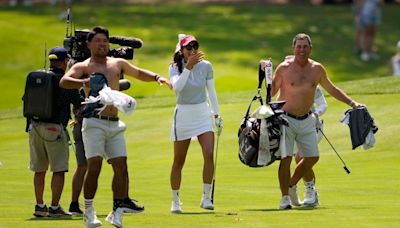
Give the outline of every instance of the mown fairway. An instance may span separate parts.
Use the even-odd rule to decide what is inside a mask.
[[[173,93],[152,83],[145,83],[135,80],[132,87],[127,93],[137,98],[138,107],[132,116],[121,116],[128,127],[126,133],[130,181],[130,195],[146,206],[143,214],[125,215],[123,227],[350,227],[397,227],[400,223],[400,198],[397,193],[400,189],[398,141],[400,128],[399,105],[400,78],[389,77],[388,60],[395,50],[394,45],[400,36],[398,24],[400,17],[398,6],[386,6],[384,12],[385,19],[378,35],[378,43],[381,60],[369,63],[361,62],[352,52],[353,29],[350,6],[318,7],[273,6],[263,5],[200,5],[156,4],[158,5],[104,6],[80,5],[73,8],[77,28],[88,28],[100,24],[110,28],[111,34],[140,37],[144,42],[144,46],[136,51],[133,63],[166,75],[179,32],[196,34],[209,60],[213,63],[224,128],[219,145],[215,200],[216,211],[204,211],[199,206],[202,190],[201,177],[202,159],[197,140],[192,142],[183,173],[181,193],[184,214],[174,215],[169,213],[171,197],[169,182],[169,174],[172,161],[172,143],[168,140],[175,99]],[[277,64],[290,50],[291,39],[297,33],[304,31],[310,33],[314,42],[314,58],[324,63],[333,81],[358,101],[367,105],[379,128],[376,147],[366,151],[361,148],[352,151],[348,127],[339,123],[343,113],[349,107],[327,96],[329,107],[324,119],[326,126],[325,132],[352,172],[346,175],[338,158],[324,139],[320,144],[321,160],[315,168],[317,175],[317,186],[320,196],[321,206],[317,208],[298,208],[288,211],[277,211],[280,195],[277,178],[278,161],[266,168],[252,169],[241,164],[237,157],[237,129],[249,102],[256,91],[257,61],[270,55]],[[28,139],[25,131],[25,120],[21,116],[21,103],[26,73],[43,66],[44,46],[45,40],[48,46],[61,45],[65,32],[65,23],[57,19],[58,12],[53,12],[50,7],[30,9],[20,8],[16,9],[0,8],[0,37],[2,44],[0,71],[1,98],[0,107],[0,227],[84,227],[82,218],[62,219],[35,219],[32,214],[34,208],[33,173],[28,169],[29,161]],[[111,186],[112,170],[104,161],[95,202],[96,211],[105,227],[111,227],[104,219],[112,207]],[[61,201],[62,206],[67,210],[70,200],[72,175],[76,165],[74,154],[71,146],[70,167]],[[49,174],[46,180],[45,200],[48,205],[51,195]],[[299,183],[300,194],[303,199],[303,185]]]

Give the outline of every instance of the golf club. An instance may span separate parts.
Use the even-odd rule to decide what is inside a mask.
[[[338,157],[341,161],[344,166],[345,167],[343,167],[347,174],[350,174],[350,170],[347,167],[345,163],[334,147],[328,139],[324,133],[321,128],[318,128],[318,129],[322,134],[331,147],[334,151]]]
[[[273,75],[273,67],[272,60],[269,58],[266,63],[266,66],[264,70],[265,72],[265,76],[266,82],[265,80],[267,93],[266,100],[267,105],[270,101],[271,103],[271,91]]]
[[[217,160],[218,154],[219,142],[220,134],[218,134],[217,137],[216,149],[214,165],[214,172],[212,185],[211,194],[211,201],[214,205],[214,194],[215,186],[216,172]]]

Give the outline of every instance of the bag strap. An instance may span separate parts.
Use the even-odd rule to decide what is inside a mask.
[[[254,96],[249,105],[247,109],[246,113],[244,117],[245,118],[247,119],[249,116],[250,111],[253,101],[258,100],[259,100],[260,104],[263,105],[263,100],[260,93],[261,93],[262,82],[264,81],[265,77],[265,72],[262,70],[261,65],[262,64],[259,64],[258,79],[257,95]]]
[[[249,114],[253,101],[258,100],[259,100],[260,104],[263,105],[263,101],[260,92],[261,94],[261,91],[262,83],[265,78],[265,74],[261,67],[261,64],[259,64],[258,79],[257,95],[254,96],[249,105],[248,108],[244,117],[245,118],[247,119],[249,116]]]
[[[254,96],[249,105],[247,109],[246,113],[244,117],[246,120],[249,116],[249,114],[251,107],[251,106],[253,102],[253,101],[258,100],[259,100],[260,104],[263,105],[263,101],[261,96],[262,95],[258,94]]]

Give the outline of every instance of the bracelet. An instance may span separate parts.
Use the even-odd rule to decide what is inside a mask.
[[[156,74],[155,77],[155,81],[158,81],[160,79],[160,75]]]

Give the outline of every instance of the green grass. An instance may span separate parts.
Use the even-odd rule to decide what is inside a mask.
[[[179,225],[183,227],[225,227],[229,226],[244,227],[285,227],[292,226],[305,227],[309,226],[322,227],[394,227],[399,224],[400,203],[398,194],[400,169],[398,165],[400,156],[397,152],[397,141],[400,128],[399,106],[395,105],[400,98],[400,94],[353,94],[354,99],[367,104],[379,128],[376,147],[366,151],[361,148],[352,151],[348,128],[338,123],[347,107],[328,96],[329,109],[324,118],[326,125],[325,132],[352,172],[346,175],[339,160],[324,139],[320,144],[321,158],[315,169],[317,174],[317,186],[320,194],[321,206],[315,209],[296,208],[290,211],[276,211],[280,196],[277,179],[277,162],[266,168],[252,169],[241,164],[237,157],[237,142],[236,131],[252,93],[242,93],[242,97],[236,97],[232,100],[225,94],[221,94],[221,112],[224,118],[224,129],[219,145],[216,192],[216,211],[212,212],[202,210],[198,207],[202,189],[201,180],[201,167],[202,159],[200,149],[196,140],[191,146],[183,173],[181,193],[185,214],[172,216],[169,212],[170,200],[169,173],[172,159],[172,144],[169,140],[169,131],[173,110],[173,97],[160,102],[159,98],[144,98],[138,100],[138,108],[132,116],[122,116],[128,127],[126,134],[129,157],[128,161],[131,183],[131,195],[145,205],[146,211],[141,214],[124,216],[124,226],[129,227],[173,227]],[[2,184],[0,188],[0,227],[76,227],[82,225],[82,221],[76,217],[70,220],[33,219],[32,213],[34,202],[32,179],[32,174],[28,169],[29,156],[27,135],[23,132],[24,126],[24,118],[0,120],[2,141],[0,148],[2,165],[0,169]],[[95,205],[102,222],[111,207],[111,193],[110,189],[112,172],[109,166],[105,164],[101,174]],[[66,208],[70,201],[72,171],[66,175],[66,184],[61,202]],[[386,83],[381,87],[386,89],[400,81],[387,78]],[[75,161],[72,151],[70,161],[70,169],[74,171]],[[49,185],[47,185],[45,199],[50,199]],[[351,86],[352,82],[342,84],[343,88]],[[354,81],[357,85],[363,86],[363,81]],[[299,188],[302,196],[303,190],[301,182]],[[226,215],[235,211],[238,215]],[[161,104],[156,109],[152,104]],[[51,180],[48,174],[47,181]]]
[[[386,6],[384,10],[385,21],[380,30],[377,39],[382,60],[365,64],[352,54],[352,24],[349,6],[310,7],[278,6],[243,4],[223,5],[212,4],[200,5],[156,4],[158,5],[100,6],[82,5],[74,8],[78,28],[89,28],[97,24],[108,26],[113,34],[139,37],[144,40],[144,46],[136,51],[133,63],[166,75],[178,31],[197,35],[208,57],[213,63],[221,112],[224,119],[224,128],[219,147],[215,199],[216,210],[212,212],[201,210],[199,206],[202,189],[201,179],[202,159],[199,145],[196,141],[192,142],[183,173],[181,195],[185,214],[171,215],[169,211],[171,196],[169,184],[169,174],[173,156],[172,144],[168,139],[175,99],[173,93],[152,83],[135,82],[128,93],[137,98],[138,107],[132,116],[121,116],[128,127],[126,134],[131,189],[129,193],[147,207],[143,214],[128,215],[124,217],[124,227],[350,227],[397,227],[400,223],[400,198],[398,194],[400,187],[400,156],[398,152],[398,134],[400,130],[399,99],[400,78],[389,77],[387,62],[394,49],[394,45],[400,34],[397,23],[400,19],[398,6]],[[333,81],[358,101],[367,105],[379,128],[376,136],[377,146],[365,152],[361,147],[352,152],[348,127],[339,123],[343,113],[348,107],[328,96],[329,111],[323,116],[326,126],[325,132],[346,163],[352,174],[346,175],[339,160],[325,140],[320,143],[321,159],[315,168],[317,175],[317,185],[320,195],[321,206],[315,209],[296,208],[289,211],[276,211],[280,198],[277,177],[278,162],[264,168],[252,169],[241,164],[237,157],[237,129],[246,108],[255,91],[258,59],[271,55],[276,63],[290,52],[290,42],[294,34],[301,31],[311,32],[315,48],[313,57],[324,63]],[[25,132],[25,121],[21,116],[21,102],[26,72],[43,66],[43,45],[46,40],[48,47],[61,43],[65,30],[63,22],[55,20],[58,14],[48,7],[31,9],[21,8],[14,9],[0,8],[0,38],[2,42],[0,73],[1,92],[0,109],[0,182],[0,227],[83,227],[82,218],[63,219],[36,219],[32,216],[34,204],[33,175],[29,170],[29,153],[28,138]],[[100,220],[104,220],[112,205],[111,188],[112,169],[105,162],[100,178],[95,204]],[[61,203],[66,209],[70,203],[72,174],[77,164],[71,147],[70,171],[66,176],[66,181]],[[47,174],[45,199],[48,204],[51,196],[49,185],[51,176]],[[299,187],[301,196],[304,188],[300,182]],[[234,211],[237,215],[227,215]]]
[[[168,65],[171,61],[178,33],[188,33],[196,35],[207,58],[213,63],[218,92],[226,92],[252,90],[256,84],[257,64],[260,58],[271,57],[276,64],[282,60],[284,56],[291,53],[291,39],[298,32],[308,32],[312,37],[314,46],[313,57],[325,65],[330,76],[335,82],[389,76],[389,59],[395,52],[395,44],[400,36],[398,24],[400,17],[398,5],[386,5],[383,12],[384,19],[377,35],[377,44],[381,58],[378,62],[363,63],[353,52],[353,36],[354,30],[350,5],[330,6],[278,6],[258,4],[138,4],[134,5],[98,5],[94,11],[92,5],[79,5],[72,8],[77,29],[90,28],[96,25],[109,27],[111,35],[121,35],[138,37],[144,41],[143,47],[135,51],[134,63],[141,67],[150,69],[168,77]],[[59,11],[47,6],[32,8],[12,8],[0,7],[0,38],[3,44],[0,54],[1,61],[0,66],[0,83],[2,87],[2,94],[9,98],[0,102],[0,109],[8,108],[13,109],[21,105],[21,98],[26,75],[29,71],[44,67],[44,46],[46,41],[48,48],[57,45],[62,45],[66,27],[65,22],[57,19]],[[155,84],[138,83],[134,80],[133,90],[127,93],[136,97],[154,96],[161,97],[172,95],[166,90],[158,90]]]

